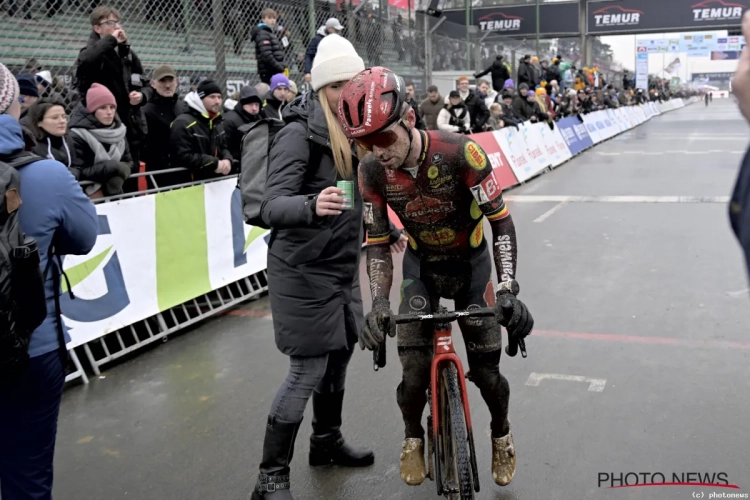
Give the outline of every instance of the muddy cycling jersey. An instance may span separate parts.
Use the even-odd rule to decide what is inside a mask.
[[[421,132],[423,147],[418,165],[414,168],[386,169],[371,155],[367,156],[360,165],[359,174],[364,203],[365,222],[368,232],[368,245],[387,245],[389,233],[387,205],[398,215],[407,233],[410,248],[422,262],[459,260],[468,261],[486,248],[484,242],[483,215],[490,221],[495,241],[493,251],[498,277],[502,281],[515,278],[516,250],[515,229],[502,197],[502,190],[495,177],[490,161],[479,145],[466,136],[440,131]],[[379,258],[377,253],[369,258],[373,296],[388,296],[391,276],[383,276],[385,270],[376,269]]]

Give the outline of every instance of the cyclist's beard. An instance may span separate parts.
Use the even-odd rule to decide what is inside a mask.
[[[380,163],[386,168],[392,170],[403,168],[409,149],[408,139],[403,139],[398,141],[393,145],[385,149],[379,150],[377,154],[373,153]]]

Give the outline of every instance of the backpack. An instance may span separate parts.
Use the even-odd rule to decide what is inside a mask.
[[[261,218],[261,206],[265,196],[268,161],[268,156],[276,134],[287,124],[283,120],[263,118],[258,121],[245,124],[238,128],[242,135],[241,148],[240,171],[238,184],[241,194],[243,216],[246,224],[265,229],[271,229]],[[308,163],[317,167],[322,153],[321,148],[313,141],[310,145],[310,159]]]
[[[23,371],[29,361],[28,348],[33,331],[42,324],[47,315],[43,273],[40,267],[40,253],[35,240],[25,235],[21,229],[18,217],[18,209],[21,205],[19,169],[43,158],[30,153],[21,153],[7,162],[0,161],[0,193],[5,193],[4,197],[0,198],[0,384],[10,381]]]

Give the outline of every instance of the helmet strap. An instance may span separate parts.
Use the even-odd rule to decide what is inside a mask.
[[[399,120],[399,124],[405,129],[409,138],[409,145],[406,157],[407,161],[410,157],[410,156],[413,146],[413,140],[412,131],[404,124],[403,120]]]

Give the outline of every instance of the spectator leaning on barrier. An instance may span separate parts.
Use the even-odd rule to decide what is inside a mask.
[[[414,97],[415,97],[414,85],[412,81],[406,81],[405,85],[407,93],[407,97],[406,101],[409,106],[414,110],[416,118],[416,128],[421,130],[425,130],[425,125],[423,120],[420,115],[419,110],[419,106]]]
[[[304,60],[304,76],[307,83],[311,82],[311,71],[314,59],[317,53],[319,42],[326,36],[333,33],[340,34],[344,27],[337,18],[329,18],[324,25],[319,28],[315,36],[310,41],[307,47]]]
[[[514,96],[513,90],[507,87],[501,94],[500,104],[503,112],[505,126],[517,126],[518,124],[523,122],[523,118],[516,114],[512,107]]]
[[[147,124],[148,131],[142,153],[142,159],[145,163],[147,173],[172,168],[169,156],[169,146],[171,131],[171,125],[178,116],[187,110],[184,102],[180,99],[177,74],[171,66],[164,65],[156,68],[153,73],[149,88],[144,89],[144,93],[147,97],[147,103],[143,108]],[[190,175],[185,172],[178,172],[154,176],[156,183],[160,188],[190,182]],[[148,179],[150,189],[154,187]]]
[[[529,120],[526,114],[526,100],[528,93],[529,89],[528,85],[524,83],[519,85],[517,93],[513,94],[512,105],[513,113],[523,121]]]
[[[458,78],[458,91],[467,108],[470,115],[471,123],[471,131],[482,131],[486,122],[489,117],[489,111],[483,99],[473,90],[469,86],[469,80],[466,76]]]
[[[259,477],[250,500],[291,500],[289,475],[295,441],[308,400],[312,397],[313,414],[309,461],[311,465],[369,466],[375,461],[372,451],[352,448],[344,439],[341,430],[346,370],[364,320],[359,283],[359,265],[363,227],[363,206],[357,180],[358,161],[337,119],[337,105],[343,85],[365,67],[350,42],[337,35],[329,35],[320,42],[311,72],[313,91],[297,99],[285,114],[286,126],[277,133],[269,156],[265,195],[260,214],[273,231],[268,250],[268,276],[270,301],[277,348],[290,358],[290,372],[274,398],[267,421]],[[342,210],[343,191],[336,187],[337,180],[351,181],[351,209]]]
[[[33,133],[37,145],[31,151],[43,158],[53,159],[72,169],[75,162],[75,150],[72,138],[68,129],[68,120],[62,100],[52,99],[40,99],[29,110],[28,115],[29,130]]]
[[[21,372],[0,384],[0,484],[3,499],[51,499],[53,483],[53,463],[59,411],[64,384],[67,352],[64,343],[70,340],[55,303],[55,298],[61,293],[56,258],[48,265],[52,246],[56,256],[87,254],[94,246],[99,228],[96,211],[66,167],[55,160],[41,159],[18,169],[20,180],[20,196],[6,193],[6,209],[17,208],[19,224],[26,236],[35,239],[39,254],[41,271],[49,270],[45,277],[46,319],[33,331],[28,348],[29,361]],[[16,80],[6,67],[0,63],[0,161],[11,162],[24,152],[24,141],[18,119],[20,115],[19,91]],[[12,208],[10,199],[16,199]]]
[[[477,79],[489,73],[491,74],[492,84],[493,89],[498,93],[502,91],[504,83],[510,78],[510,73],[503,61],[503,55],[497,55],[495,61],[487,68],[482,72],[472,75]]]
[[[427,130],[438,130],[437,123],[437,119],[440,112],[444,108],[443,98],[440,94],[437,86],[432,85],[428,87],[428,97],[421,102],[418,115],[421,115],[424,121]]]
[[[629,90],[623,89],[619,92],[618,99],[618,101],[620,106],[627,106],[631,105],[630,98],[631,95]]]
[[[86,96],[86,107],[78,106],[71,117],[70,129],[75,151],[75,155],[72,172],[79,181],[93,181],[94,185],[85,187],[85,193],[92,197],[117,195],[123,193],[123,183],[132,173],[132,159],[126,137],[126,127],[118,117],[115,97],[107,88],[99,84],[93,84],[89,89]]]
[[[122,20],[118,11],[108,6],[99,6],[94,9],[89,18],[93,28],[86,47],[79,52],[77,63],[76,77],[78,90],[82,97],[86,95],[89,88],[95,83],[103,85],[115,96],[119,118],[126,127],[130,153],[133,159],[133,172],[139,171],[140,150],[147,131],[146,120],[142,110],[145,100],[142,91],[143,82],[142,77],[143,69],[140,59],[130,47],[127,35],[122,28]]]
[[[262,117],[269,119],[283,120],[283,111],[288,103],[287,98],[289,87],[289,79],[283,74],[278,74],[273,76],[271,80],[270,89],[265,98],[265,103],[261,113]]]
[[[492,103],[489,109],[491,115],[487,123],[487,129],[491,131],[498,130],[506,126],[503,119],[503,113],[501,105],[497,103]]]
[[[453,89],[449,94],[447,103],[440,112],[437,119],[437,126],[439,130],[463,134],[469,134],[471,131],[471,121],[470,114],[466,105],[462,99],[459,91]]]
[[[261,82],[270,84],[272,76],[279,73],[284,73],[288,70],[285,61],[285,55],[283,47],[274,29],[276,25],[277,15],[275,11],[271,9],[264,9],[261,15],[261,22],[252,30],[251,39],[255,44],[255,48],[257,69]]]
[[[246,124],[261,120],[261,108],[263,101],[254,88],[250,86],[243,86],[240,92],[238,105],[231,111],[224,116],[223,125],[228,149],[232,157],[235,170],[239,171],[241,158],[241,149],[243,132],[238,129]]]
[[[198,86],[196,92],[189,93],[184,100],[188,110],[176,118],[171,127],[170,142],[170,158],[172,167],[185,167],[191,171],[194,180],[206,179],[229,174],[232,170],[232,156],[227,148],[221,113],[222,99],[221,88],[212,80],[203,80]]]

